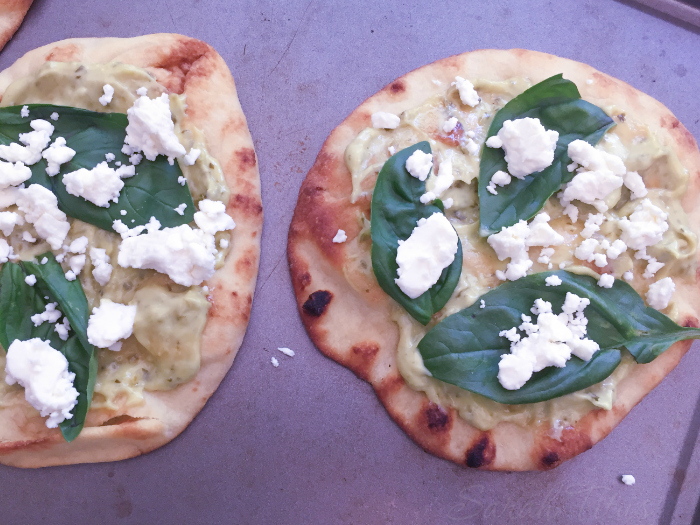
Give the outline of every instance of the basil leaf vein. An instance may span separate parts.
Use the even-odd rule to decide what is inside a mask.
[[[580,138],[595,146],[614,122],[602,109],[581,99],[577,88],[574,83],[565,79],[559,74],[536,84],[509,102],[497,112],[489,128],[486,139],[497,134],[506,120],[514,120],[528,117],[538,118],[546,129],[558,131],[559,135],[552,165],[542,171],[526,177],[522,180],[513,177],[509,184],[498,188],[498,195],[492,195],[486,188],[495,172],[499,170],[507,171],[504,149],[483,147],[480,163],[478,192],[480,207],[480,235],[488,236],[516,223],[521,219],[527,220],[533,217],[562,185],[570,181],[576,173],[568,171],[567,167],[571,162],[567,152],[569,143]]]
[[[700,329],[680,327],[661,312],[647,306],[637,292],[628,284],[618,278],[611,289],[599,287],[594,278],[561,271],[532,274],[515,281],[506,282],[482,296],[486,306],[482,310],[479,300],[473,305],[445,318],[426,334],[418,345],[425,366],[435,378],[504,404],[520,404],[544,401],[586,388],[603,380],[613,372],[620,362],[622,349],[629,351],[638,363],[649,363],[672,344],[680,340],[700,338]],[[538,297],[550,302],[555,313],[560,312],[567,292],[591,299],[583,314],[588,318],[587,337],[597,342],[601,348],[588,363],[572,355],[564,368],[548,367],[537,373],[520,389],[511,391],[502,387],[497,379],[500,356],[510,352],[510,342],[498,333],[521,324],[521,314],[532,315],[530,309]],[[545,279],[551,275],[557,275],[563,282],[558,286],[546,286]]]
[[[406,160],[418,149],[426,153],[431,153],[429,142],[423,141],[396,153],[386,162],[378,175],[372,197],[370,226],[372,243],[371,257],[373,269],[379,284],[385,292],[406,309],[409,314],[424,325],[429,322],[433,314],[441,309],[450,298],[460,277],[462,266],[462,246],[459,240],[455,259],[442,273],[436,284],[416,299],[412,299],[403,293],[395,282],[398,267],[396,260],[398,241],[408,239],[420,218],[426,218],[437,212],[443,212],[441,201],[425,205],[418,200],[425,192],[425,183],[410,175],[405,167]]]

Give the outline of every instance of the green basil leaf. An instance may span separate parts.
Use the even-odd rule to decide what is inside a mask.
[[[129,157],[121,152],[128,123],[127,115],[119,113],[101,113],[76,108],[43,104],[29,104],[30,118],[20,117],[21,106],[0,108],[0,145],[18,141],[19,134],[30,131],[30,119],[47,119],[56,128],[51,138],[64,137],[68,146],[77,152],[70,162],[62,165],[58,175],[50,178],[46,172],[47,163],[44,159],[31,166],[32,176],[26,184],[39,184],[51,190],[57,196],[59,208],[67,215],[113,232],[112,222],[118,218],[131,228],[148,223],[152,216],[156,217],[164,227],[173,227],[191,222],[195,211],[191,194],[187,185],[182,186],[177,181],[182,174],[177,162],[171,166],[165,157],[160,154],[154,162],[144,158],[136,168],[136,175],[125,179],[118,201],[105,208],[68,193],[62,181],[62,175],[82,168],[91,169],[105,160],[105,153],[113,153],[116,160],[129,165]],[[183,203],[187,205],[182,216],[174,209]],[[60,115],[57,121],[50,120],[50,115],[55,111]],[[122,209],[127,212],[125,216],[121,214]]]
[[[489,128],[487,138],[497,134],[505,121],[529,117],[538,118],[545,128],[558,131],[559,135],[552,165],[538,173],[526,177],[522,180],[513,177],[509,184],[498,188],[498,195],[492,195],[486,188],[495,172],[499,170],[508,171],[503,148],[482,147],[479,178],[480,230],[481,236],[488,236],[516,223],[521,219],[527,220],[533,217],[562,185],[570,181],[576,173],[568,171],[567,167],[571,162],[567,152],[569,143],[575,140],[584,140],[593,145],[597,144],[607,130],[614,125],[614,121],[600,108],[581,99],[578,90],[573,82],[566,80],[559,74],[543,81],[530,88],[509,102],[497,112]]]
[[[458,249],[452,264],[444,269],[437,283],[416,299],[412,299],[403,293],[395,282],[398,267],[396,260],[398,241],[408,239],[420,218],[426,218],[437,212],[443,212],[442,203],[422,204],[419,199],[425,192],[425,183],[410,175],[405,168],[406,159],[418,149],[426,153],[432,153],[429,143],[424,141],[396,153],[386,162],[378,175],[372,198],[371,209],[372,266],[378,282],[384,291],[405,308],[409,314],[424,325],[429,322],[433,314],[442,308],[450,298],[460,277],[462,266],[462,250],[461,243],[458,239]]]
[[[586,388],[601,381],[610,375],[620,362],[620,349],[627,349],[639,363],[648,363],[677,341],[700,337],[700,329],[680,327],[663,314],[645,305],[643,300],[631,286],[618,278],[611,289],[599,287],[594,278],[561,271],[532,274],[515,281],[506,282],[482,296],[486,306],[480,309],[480,301],[465,309],[444,319],[425,335],[418,345],[426,367],[435,378],[505,404],[518,404],[544,401]],[[521,314],[532,315],[530,309],[538,297],[550,302],[555,313],[560,312],[567,292],[590,299],[591,303],[586,308],[588,338],[597,342],[601,348],[588,363],[573,356],[564,368],[549,367],[535,374],[521,389],[512,391],[503,388],[497,380],[499,356],[510,352],[510,342],[498,333],[521,324]],[[563,282],[558,286],[546,286],[545,279],[551,275],[557,275]]]
[[[71,442],[82,430],[92,397],[97,373],[97,361],[93,347],[87,340],[87,324],[90,313],[85,295],[79,280],[67,281],[62,269],[50,251],[37,258],[47,257],[48,263],[42,264],[32,261],[23,261],[18,264],[7,262],[0,272],[0,342],[5,350],[15,339],[26,340],[37,337],[49,341],[52,347],[62,352],[68,361],[70,371],[75,374],[74,387],[78,392],[78,402],[72,411],[73,417],[64,421],[59,425],[66,441]],[[54,324],[46,322],[35,328],[30,319],[31,314],[44,312],[46,304],[51,302],[58,302],[58,307],[69,320],[73,334],[66,341],[62,341],[54,329]],[[37,281],[34,286],[26,285],[25,278],[29,275],[36,275]]]

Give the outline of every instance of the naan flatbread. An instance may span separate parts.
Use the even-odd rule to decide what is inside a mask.
[[[258,166],[253,144],[231,74],[223,59],[212,47],[196,39],[174,34],[157,34],[127,39],[107,38],[65,40],[32,50],[0,74],[0,95],[15,80],[32,73],[48,61],[95,63],[121,62],[142,67],[151,73],[169,92],[186,95],[188,121],[183,126],[192,125],[203,131],[209,153],[219,162],[230,191],[226,211],[237,224],[231,232],[231,250],[222,268],[208,281],[210,307],[201,341],[201,367],[193,379],[169,391],[144,391],[145,403],[122,411],[91,410],[81,434],[71,443],[66,443],[58,429],[47,429],[36,411],[28,418],[23,406],[13,405],[0,410],[2,425],[0,445],[0,462],[21,467],[35,467],[64,464],[121,460],[148,452],[172,440],[189,424],[215,390],[229,369],[242,342],[249,319],[259,261],[261,231],[263,219]]]
[[[33,0],[4,0],[0,5],[0,49],[2,49],[15,33],[24,19],[29,9],[32,4]]]
[[[622,111],[654,129],[658,138],[673,148],[690,175],[690,184],[681,203],[692,225],[700,227],[700,155],[694,138],[664,105],[623,82],[581,63],[538,52],[517,50],[482,50],[453,56],[422,67],[396,80],[368,99],[331,133],[302,185],[289,233],[288,253],[291,275],[301,317],[312,340],[323,353],[347,367],[371,384],[393,420],[426,451],[459,464],[488,470],[524,470],[549,469],[590,448],[608,434],[636,404],[674,368],[691,345],[691,341],[678,342],[650,364],[637,366],[618,385],[613,410],[594,409],[574,425],[564,429],[560,439],[551,438],[549,424],[526,427],[504,422],[489,431],[481,431],[468,424],[455,410],[432,404],[424,393],[415,391],[406,384],[397,367],[398,326],[391,318],[392,300],[382,291],[373,275],[360,286],[351,286],[346,276],[349,246],[361,232],[360,214],[370,217],[370,195],[351,203],[352,180],[344,159],[345,148],[365,128],[372,126],[370,118],[373,113],[383,111],[398,115],[421,104],[432,96],[442,95],[457,75],[465,78],[498,81],[527,76],[533,85],[551,76],[561,73],[576,84],[585,100],[604,108],[613,104]],[[674,297],[681,325],[698,326],[699,303],[697,285],[677,287]],[[348,242],[341,244],[331,242],[339,228],[347,232]]]

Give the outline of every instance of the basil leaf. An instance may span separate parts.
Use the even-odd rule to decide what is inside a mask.
[[[59,425],[66,441],[71,442],[82,430],[92,397],[97,373],[97,361],[93,346],[88,342],[86,332],[89,315],[89,310],[86,298],[79,280],[67,281],[62,269],[50,251],[38,257],[46,257],[49,261],[44,265],[31,261],[23,261],[18,264],[7,262],[0,272],[0,342],[5,350],[15,339],[26,340],[37,337],[49,341],[52,347],[62,352],[68,361],[70,371],[75,374],[73,385],[79,394],[76,406],[72,410],[73,418],[64,421]],[[62,341],[54,329],[54,324],[46,322],[35,328],[30,319],[31,314],[44,312],[46,303],[57,302],[59,308],[68,319],[74,333],[66,341]],[[27,285],[24,279],[29,275],[36,275],[37,281],[34,286]]]
[[[398,241],[407,239],[415,228],[419,219],[429,217],[434,213],[443,211],[442,202],[424,205],[418,200],[425,192],[425,183],[410,175],[405,167],[406,160],[418,149],[426,153],[432,153],[429,143],[424,141],[396,153],[386,162],[378,175],[371,202],[371,230],[372,248],[371,253],[373,269],[378,282],[384,291],[406,309],[409,314],[424,325],[429,322],[433,314],[442,308],[450,298],[460,277],[462,266],[462,248],[459,239],[457,252],[451,265],[444,269],[437,283],[416,299],[412,299],[403,293],[395,282],[398,266],[396,262]]]
[[[91,169],[105,160],[105,153],[113,153],[116,160],[129,165],[129,157],[121,152],[128,123],[127,115],[119,113],[101,113],[70,107],[41,104],[29,104],[30,118],[20,117],[21,106],[0,108],[0,145],[18,141],[19,134],[30,131],[30,119],[45,119],[55,126],[51,141],[60,136],[66,139],[67,146],[75,150],[76,154],[71,161],[62,165],[58,175],[50,178],[46,172],[47,163],[44,159],[31,166],[32,176],[26,184],[39,184],[49,189],[57,196],[59,208],[67,215],[113,232],[113,220],[120,219],[130,228],[147,223],[153,215],[160,221],[163,227],[173,227],[191,222],[195,211],[191,194],[187,185],[182,186],[177,181],[182,174],[177,162],[171,166],[165,157],[160,154],[154,162],[144,158],[136,168],[136,175],[125,179],[118,201],[105,208],[97,206],[81,197],[74,196],[67,192],[62,180],[62,175],[82,168]],[[174,209],[182,203],[187,205],[181,217]],[[50,115],[55,111],[60,115],[57,121],[50,120]],[[121,213],[122,209],[127,211],[125,217]]]
[[[643,300],[631,286],[618,278],[611,289],[598,287],[595,278],[559,271],[533,274],[501,285],[482,296],[486,306],[482,309],[479,302],[444,319],[425,335],[418,345],[426,367],[435,378],[505,404],[518,404],[544,401],[586,388],[601,381],[610,375],[621,361],[620,349],[627,349],[639,363],[648,363],[677,341],[700,337],[700,329],[680,327],[663,314],[645,305]],[[510,343],[505,337],[499,337],[499,332],[521,324],[521,314],[532,315],[530,309],[538,297],[551,302],[554,313],[560,312],[568,291],[591,300],[584,313],[588,320],[587,337],[597,342],[601,348],[588,363],[574,356],[564,368],[548,367],[537,373],[519,390],[510,391],[501,386],[497,379],[499,358],[510,351]],[[563,282],[558,286],[546,286],[545,279],[551,275],[557,275]]]
[[[554,192],[574,177],[575,173],[568,171],[567,166],[572,162],[567,152],[569,143],[580,138],[595,146],[614,122],[602,109],[581,99],[578,90],[573,82],[566,80],[559,74],[543,81],[530,88],[506,104],[495,116],[489,128],[487,138],[497,134],[505,121],[529,117],[538,118],[545,128],[558,131],[559,135],[552,165],[542,171],[526,177],[522,180],[513,177],[508,185],[498,188],[498,195],[492,195],[486,188],[495,172],[499,170],[508,171],[503,148],[482,147],[479,178],[480,235],[488,236],[520,221],[530,219],[541,209]]]

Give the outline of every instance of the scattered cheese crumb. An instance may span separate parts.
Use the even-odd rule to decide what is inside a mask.
[[[470,81],[459,76],[456,76],[452,85],[456,87],[458,91],[461,102],[471,107],[475,107],[481,100],[473,85]]]
[[[394,114],[386,112],[376,112],[371,115],[371,119],[373,128],[378,129],[395,129],[400,123],[400,117]]]
[[[182,203],[174,209],[175,212],[182,216],[184,215],[184,210],[186,209],[187,205],[186,203]]]
[[[92,344],[100,348],[109,348],[118,341],[127,338],[132,334],[134,322],[137,311],[137,305],[127,305],[114,302],[108,299],[102,299],[98,307],[93,309],[88,321],[87,331],[88,341]]]
[[[630,282],[633,280],[634,276],[632,271],[627,271],[623,273],[623,279],[628,282]]]
[[[110,152],[111,153],[106,153],[105,156],[107,162],[111,162],[115,160],[116,157],[115,154]]]
[[[194,165],[194,164],[199,157],[201,153],[201,150],[196,148],[192,148],[189,153],[188,153],[183,157],[183,161],[185,165],[189,166]]]
[[[443,132],[448,133],[452,132],[454,130],[458,123],[458,119],[455,117],[450,117],[443,125]]]
[[[25,105],[21,108],[20,115],[22,118],[26,118],[29,117],[29,109],[27,105]]]
[[[54,121],[58,120],[59,116],[60,115],[56,112],[52,112],[50,116],[50,119]]]
[[[614,276],[611,274],[602,274],[600,278],[597,283],[599,287],[606,288],[612,288],[615,280]]]
[[[505,157],[510,175],[522,180],[530,174],[542,171],[552,164],[559,135],[556,130],[547,130],[537,118],[526,117],[521,119],[511,120],[506,120],[498,133],[487,140],[486,146],[494,148],[502,147],[505,152]]]
[[[278,350],[279,351],[286,355],[290,357],[294,357],[295,356],[295,352],[292,350],[288,348],[284,347],[279,347]]]
[[[272,358],[271,356],[271,362],[272,364],[275,368],[279,366],[279,362],[277,358],[273,356]]]
[[[482,309],[486,307],[485,300],[482,299],[480,302],[480,308]]]
[[[109,84],[105,84],[103,87],[104,94],[98,99],[101,105],[105,106],[111,102],[115,91],[113,87]]]
[[[425,181],[433,165],[433,158],[432,154],[426,153],[420,150],[416,150],[406,161],[405,166],[410,175],[422,181]]]
[[[636,481],[633,475],[626,474],[621,476],[621,482],[628,486],[633,486],[636,482]]]
[[[333,243],[342,243],[346,241],[347,240],[347,236],[344,230],[340,229],[339,229],[336,234],[332,240]]]
[[[650,285],[650,286],[646,294],[647,303],[653,308],[660,310],[666,309],[675,290],[675,284],[670,277],[666,277]]]
[[[28,286],[33,286],[36,284],[37,280],[36,276],[32,274],[33,275],[29,275],[24,279],[26,284],[30,285]]]
[[[562,284],[562,280],[556,275],[549,275],[545,280],[546,287],[547,286],[558,286]]]

